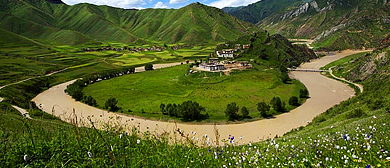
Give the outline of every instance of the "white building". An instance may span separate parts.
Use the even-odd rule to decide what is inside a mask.
[[[234,50],[232,49],[227,49],[223,50],[221,52],[219,51],[216,52],[218,57],[229,58],[234,58]]]

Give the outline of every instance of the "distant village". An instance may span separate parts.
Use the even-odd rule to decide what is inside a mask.
[[[225,72],[229,72],[234,69],[243,69],[252,68],[252,65],[247,62],[227,61],[229,60],[233,60],[238,57],[246,51],[243,50],[251,48],[251,44],[246,44],[244,45],[240,44],[236,44],[232,45],[227,42],[224,44],[218,44],[216,53],[211,53],[210,56],[209,61],[201,63],[197,69],[201,71],[208,71],[219,72],[223,71]],[[121,48],[117,48],[109,46],[104,46],[100,48],[81,48],[81,51],[87,52],[98,51],[125,51],[138,52],[142,52],[153,51],[160,52],[167,49],[167,46],[163,47],[158,46],[154,45],[148,48],[136,47],[128,47],[126,46]],[[177,45],[171,47],[172,50],[176,50],[184,48],[189,48],[194,46],[192,45]],[[219,61],[220,58],[226,60]]]
[[[234,59],[238,57],[242,54],[244,53],[244,49],[248,49],[250,48],[250,44],[244,45],[239,44],[235,44],[234,48],[232,50],[229,43],[224,43],[226,44],[221,44],[216,48],[222,48],[224,49],[217,50],[215,54],[211,54],[212,58],[209,58],[209,62],[205,62],[200,64],[197,70],[203,71],[224,72],[229,72],[234,69],[238,69],[241,70],[245,69],[252,68],[252,65],[247,62],[229,61],[227,60],[219,61],[220,58],[229,59],[233,60]]]
[[[99,48],[81,48],[81,50],[86,52],[93,51],[125,51],[138,52],[155,51],[159,52],[164,50],[168,48],[164,47],[162,47],[155,45],[153,45],[153,46],[149,48],[135,47],[128,47],[126,46],[122,48],[116,48],[109,46],[107,46]]]
[[[109,46],[105,46],[100,48],[81,48],[81,51],[87,52],[98,51],[125,51],[138,52],[142,52],[153,51],[160,52],[167,49],[167,48],[166,44],[165,47],[161,47],[156,45],[152,45],[154,46],[148,48],[138,47],[129,47],[125,46],[121,48],[117,48]],[[184,48],[189,48],[194,46],[192,45],[177,45],[171,47],[172,50],[176,50]]]

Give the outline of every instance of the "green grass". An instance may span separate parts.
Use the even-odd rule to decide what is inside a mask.
[[[335,61],[321,68],[321,69],[326,70],[327,70],[331,67],[335,67],[331,70],[333,70],[333,73],[335,76],[345,78],[349,71],[357,65],[359,60],[361,60],[363,56],[370,52],[361,52],[363,53],[354,54]]]
[[[275,96],[280,96],[283,101],[287,102],[292,95],[298,96],[300,89],[305,87],[297,81],[292,81],[292,84],[282,84],[276,76],[276,71],[247,70],[242,72],[233,72],[230,76],[226,76],[221,73],[215,73],[199,72],[195,74],[187,75],[189,70],[188,65],[180,66],[128,75],[104,81],[90,85],[84,89],[84,94],[93,96],[97,101],[100,107],[103,107],[104,103],[108,98],[113,97],[119,100],[118,106],[122,108],[121,111],[127,112],[129,110],[133,111],[131,114],[154,118],[164,118],[159,109],[160,104],[174,103],[178,104],[188,100],[195,101],[206,108],[206,112],[210,114],[210,121],[222,121],[226,120],[224,112],[228,103],[235,102],[241,107],[245,106],[249,109],[251,117],[256,118],[260,117],[256,104],[263,101],[269,102]],[[288,110],[294,108],[287,105]],[[143,109],[146,113],[141,113]]]

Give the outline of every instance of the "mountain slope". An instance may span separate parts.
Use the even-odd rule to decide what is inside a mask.
[[[350,48],[372,48],[379,44],[380,40],[389,34],[390,22],[390,3],[386,0],[330,0],[313,0],[311,1],[297,1],[282,9],[276,10],[271,14],[264,18],[260,17],[256,17],[257,25],[273,33],[278,33],[293,38],[308,38],[315,39],[314,45],[319,48],[329,50],[336,50]],[[231,14],[240,18],[241,14],[245,13],[255,7],[263,5],[262,8],[256,7],[257,10],[273,5],[270,1],[265,0],[246,7],[240,7],[240,11],[231,12]],[[288,0],[284,0],[279,3],[285,5]]]
[[[2,11],[0,15],[2,19],[0,23],[0,28],[29,38],[44,42],[54,42],[74,45],[99,41],[113,41],[125,43],[135,42],[144,40],[150,40],[163,41],[169,43],[183,42],[188,43],[218,42],[229,40],[233,40],[243,35],[260,30],[255,25],[241,21],[217,8],[209,7],[198,3],[194,3],[180,9],[159,9],[129,10],[105,6],[98,6],[84,3],[71,6],[66,5],[60,1],[46,0],[39,0],[35,1],[29,0],[4,0],[0,2]]]

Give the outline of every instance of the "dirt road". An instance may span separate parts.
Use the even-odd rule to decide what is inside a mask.
[[[216,126],[221,139],[225,139],[230,135],[235,136],[239,144],[259,141],[263,139],[276,137],[274,135],[282,135],[294,128],[304,126],[316,116],[335,105],[354,96],[355,93],[353,89],[342,83],[333,79],[328,78],[316,72],[292,72],[290,75],[299,80],[308,88],[311,98],[307,100],[304,104],[288,113],[279,115],[274,118],[239,124],[221,125]],[[107,113],[106,111],[92,107],[76,101],[64,93],[65,87],[75,81],[71,81],[55,86],[37,96],[33,100],[37,105],[41,105],[43,110],[48,113],[58,116],[69,123],[73,116],[72,109],[74,108],[78,119],[84,123],[89,123],[86,118],[90,117],[98,127],[108,123],[125,126],[130,130],[132,126],[138,127],[141,132],[149,131],[156,134],[161,134],[166,132],[173,136],[174,130],[181,130],[191,138],[207,141],[211,144],[215,144],[216,137],[214,131],[214,124],[198,125],[194,125],[183,123],[179,123],[147,120],[125,115],[114,113]],[[314,60],[312,62],[303,64],[300,68],[305,69],[317,69],[333,61],[362,51],[344,51],[344,52]],[[175,65],[177,64],[162,64],[154,66],[156,69]],[[242,137],[241,141],[238,137]],[[138,70],[142,71],[142,68]]]

